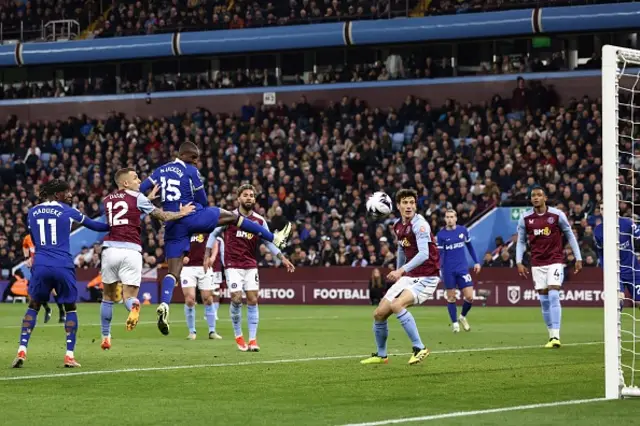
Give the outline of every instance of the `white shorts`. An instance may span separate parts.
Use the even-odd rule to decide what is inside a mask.
[[[408,290],[414,295],[414,305],[422,304],[423,302],[432,297],[440,280],[440,277],[411,277],[403,276],[394,284],[391,287],[384,296],[389,302],[393,302],[404,290]]]
[[[210,270],[205,274],[203,266],[187,266],[182,268],[181,277],[181,284],[182,288],[197,288],[202,291],[214,291],[220,287],[214,283],[214,273]]]
[[[104,247],[102,252],[101,267],[102,283],[111,284],[118,282],[127,285],[139,287],[141,282],[143,261],[141,253],[130,249],[110,247],[108,248]]]
[[[544,290],[551,286],[562,286],[564,279],[564,264],[551,264],[551,265],[532,267],[532,277],[534,282],[535,290]]]
[[[255,267],[254,269],[225,269],[225,272],[227,287],[231,293],[242,291],[246,292],[249,291],[259,291],[259,280],[258,271]]]
[[[222,272],[220,271],[216,272],[213,272],[213,282],[219,286],[221,285],[223,281]]]

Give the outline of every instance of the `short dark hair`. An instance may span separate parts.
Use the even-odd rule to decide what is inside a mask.
[[[67,182],[60,179],[53,179],[43,184],[40,191],[39,196],[41,198],[48,198],[60,192],[64,192],[68,190],[69,186]]]
[[[125,167],[127,168],[122,168],[120,169],[116,172],[114,180],[115,180],[116,184],[118,184],[120,179],[125,175],[131,172],[135,172],[135,169],[130,167]]]
[[[546,194],[546,190],[545,188],[538,184],[535,184],[530,188],[529,193],[529,197],[531,197],[534,190],[538,190],[542,191],[545,196]]]
[[[402,199],[407,198],[414,198],[417,204],[418,199],[418,195],[416,190],[407,188],[403,188],[397,192],[395,197],[396,201],[396,203],[400,203]]]
[[[252,184],[247,183],[242,185],[237,189],[237,196],[240,196],[244,190],[249,190],[253,191],[254,195],[257,195],[257,192],[255,188]]]

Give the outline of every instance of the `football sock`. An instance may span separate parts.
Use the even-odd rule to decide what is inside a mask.
[[[448,302],[447,308],[452,323],[458,322],[457,321],[457,307],[455,302]]]
[[[216,312],[216,309],[213,304],[209,305],[204,305],[205,315],[206,319],[209,330],[210,333],[215,332],[216,328],[216,320],[215,316]]]
[[[133,304],[137,302],[139,305],[139,302],[137,298],[133,297],[130,297],[126,299],[124,303],[127,310],[128,311],[130,312],[132,308]]]
[[[73,352],[75,347],[76,342],[76,338],[78,327],[78,319],[76,311],[71,311],[66,314],[65,330],[66,334],[67,355],[73,356]]]
[[[249,334],[249,339],[254,340],[256,339],[259,320],[259,312],[258,305],[247,305],[247,315]]]
[[[542,311],[543,319],[546,325],[548,330],[551,330],[551,321],[550,306],[549,295],[545,294],[540,294],[539,297],[540,302]]]
[[[188,329],[189,329],[189,332],[194,334],[196,333],[195,324],[196,321],[195,316],[195,306],[193,307],[189,307],[186,303],[184,306],[184,312]]]
[[[235,337],[242,336],[241,320],[242,318],[242,303],[230,302],[230,316],[232,323],[234,331]]]
[[[551,330],[552,336],[550,337],[559,339],[560,335],[560,331],[562,310],[560,301],[559,290],[549,290],[550,313],[551,323]]]
[[[413,316],[410,312],[404,309],[396,315],[397,317],[412,343],[412,346],[417,348],[424,349],[425,347],[420,338],[419,334],[415,320]]]
[[[247,232],[251,233],[261,238],[272,242],[275,236],[269,230],[254,222],[243,217],[240,217],[238,223],[238,227],[243,230]]]
[[[22,326],[19,345],[25,349],[28,345],[32,332],[36,325],[38,311],[28,308],[24,316]]]
[[[61,317],[63,317],[65,314],[64,305],[60,303],[57,303],[58,308],[60,316]]]
[[[462,312],[461,311],[461,316],[466,317],[468,313],[471,309],[473,305],[473,303],[465,299],[463,303]]]
[[[102,336],[105,337],[110,336],[111,323],[112,319],[113,305],[114,301],[110,301],[102,300],[100,309],[101,319],[101,326]]]
[[[214,302],[213,304],[214,308],[214,312],[217,313],[219,309],[220,305],[220,302]]]
[[[176,283],[176,279],[172,274],[167,274],[163,279],[161,285],[162,288],[161,293],[161,303],[170,304],[172,298],[173,292]]]
[[[45,302],[40,305],[46,310],[44,311],[49,311],[50,309],[48,303]]]
[[[373,329],[375,337],[377,348],[377,355],[380,357],[387,357],[387,348],[388,328],[388,324],[387,320],[381,321],[383,322],[374,321]]]

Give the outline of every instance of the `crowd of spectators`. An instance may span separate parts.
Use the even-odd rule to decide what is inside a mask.
[[[460,223],[467,223],[480,213],[503,201],[525,203],[529,187],[535,183],[545,185],[553,204],[565,210],[586,254],[591,249],[592,229],[598,219],[602,192],[600,173],[602,147],[600,101],[595,99],[568,100],[561,107],[555,93],[539,83],[528,85],[520,78],[510,100],[495,97],[479,106],[452,101],[437,106],[409,96],[403,104],[383,110],[369,107],[359,99],[343,98],[321,110],[312,107],[302,95],[297,103],[271,107],[246,105],[238,115],[227,116],[204,110],[164,117],[126,117],[114,114],[104,121],[81,116],[58,122],[26,122],[11,116],[0,128],[0,179],[5,196],[0,207],[0,267],[7,268],[21,260],[20,241],[25,232],[25,212],[36,200],[39,184],[55,176],[69,181],[74,193],[73,205],[92,217],[101,214],[100,198],[114,188],[113,175],[119,167],[135,167],[143,177],[175,155],[179,142],[189,140],[202,147],[201,169],[210,204],[229,209],[234,208],[234,191],[243,180],[253,183],[259,191],[257,210],[278,230],[287,219],[296,223],[288,253],[296,265],[393,265],[395,248],[389,220],[375,224],[366,218],[363,199],[374,190],[383,190],[392,195],[400,187],[415,187],[419,194],[419,208],[436,232],[442,225],[442,212],[448,208],[457,209]],[[162,228],[148,216],[143,223],[144,261],[148,267],[164,261]],[[511,265],[513,257],[507,246],[493,254],[490,264]],[[99,262],[94,249],[88,248],[78,262],[81,267]],[[262,266],[277,262],[262,247]]]
[[[451,77],[462,72],[453,68],[448,57],[436,60],[429,56],[411,55],[404,57],[393,53],[384,61],[377,61],[370,64],[345,65],[318,67],[317,73],[310,72],[305,75],[277,76],[275,70],[262,69],[213,72],[211,78],[205,74],[168,74],[158,75],[150,73],[143,79],[136,80],[128,79],[124,76],[118,79],[107,75],[90,79],[78,79],[67,81],[24,82],[14,85],[8,84],[0,87],[0,99],[14,99],[114,94],[119,93],[148,93],[172,91],[201,90],[289,85],[348,83],[356,83],[370,81],[385,81],[403,79],[426,79]],[[517,56],[498,57],[494,64],[481,64],[475,74],[480,75],[493,75],[566,70],[563,52],[555,52],[548,60],[542,61],[539,57]]]

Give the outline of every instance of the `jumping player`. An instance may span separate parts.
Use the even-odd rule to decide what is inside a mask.
[[[115,179],[118,189],[104,198],[103,203],[110,228],[109,234],[104,238],[102,255],[101,272],[104,290],[101,308],[102,350],[111,349],[111,325],[114,302],[118,300],[118,284],[122,283],[124,304],[129,313],[126,323],[126,328],[129,332],[134,329],[139,321],[140,303],[137,297],[141,281],[143,260],[142,255],[141,226],[142,216],[147,214],[160,221],[177,220],[193,212],[196,208],[190,204],[180,207],[178,212],[166,212],[155,207],[147,197],[139,192],[141,182],[134,168],[123,168],[116,172]],[[150,196],[154,197],[159,188],[152,189]]]
[[[32,268],[33,264],[33,259],[35,252],[35,248],[30,234],[27,234],[23,240],[22,249],[23,247],[23,254],[25,258],[25,263],[28,268]],[[43,302],[42,306],[45,310],[45,314],[44,323],[48,323],[50,321],[52,314],[52,309],[49,307],[48,302]],[[62,303],[57,303],[59,314],[59,323],[65,323],[65,314],[64,307]],[[52,292],[55,298],[55,291]]]
[[[231,295],[230,314],[236,341],[239,350],[245,352],[249,351],[258,352],[260,348],[257,342],[257,333],[259,318],[258,306],[259,282],[256,254],[259,242],[259,237],[232,225],[218,228],[209,236],[205,258],[211,258],[211,252],[217,237],[223,235],[225,250],[223,262],[225,269],[226,281]],[[256,190],[251,184],[244,184],[238,190],[238,208],[235,212],[249,221],[255,222],[266,228],[267,224],[264,218],[253,211],[256,195]],[[246,292],[247,304],[247,315],[249,331],[249,341],[248,346],[244,338],[241,325],[242,313],[242,291]],[[289,273],[296,269],[291,262],[286,258],[274,244],[267,242],[267,246],[274,256],[278,257]]]
[[[206,244],[209,235],[205,234],[192,235],[190,249],[188,255],[184,257],[184,266],[182,270],[181,277],[182,290],[185,298],[185,316],[189,333],[188,340],[196,340],[196,315],[195,311],[196,297],[196,287],[200,290],[205,312],[205,317],[209,331],[209,339],[223,339],[220,335],[216,333],[216,320],[217,310],[214,304],[214,295],[216,288],[214,281],[214,272],[210,270],[205,271],[204,264]]]
[[[620,287],[619,292],[620,300],[620,310],[623,307],[625,290],[629,293],[629,297],[633,300],[634,305],[640,306],[640,262],[637,257],[634,249],[640,238],[640,228],[634,224],[631,218],[619,217],[619,249]],[[603,245],[604,235],[603,224],[601,223],[594,228],[594,243],[601,267],[604,265],[604,258]],[[601,206],[601,212],[604,210]]]
[[[165,211],[178,211],[180,204],[195,203],[196,210],[192,215],[167,224],[165,230],[165,249],[168,266],[168,274],[162,279],[161,303],[157,310],[157,322],[159,330],[165,335],[169,335],[169,306],[175,285],[182,269],[184,253],[188,251],[191,235],[202,233],[210,233],[218,226],[232,225],[273,243],[278,247],[284,245],[291,230],[291,224],[287,224],[284,229],[273,233],[254,222],[236,214],[216,207],[207,207],[207,196],[199,173],[195,166],[199,158],[199,149],[193,142],[184,142],[179,149],[179,158],[158,168],[141,185],[141,192],[146,193],[157,184],[161,186],[161,201]]]
[[[522,263],[525,250],[528,242],[531,252],[532,278],[541,303],[542,312],[549,334],[549,340],[544,348],[560,348],[561,305],[559,292],[564,281],[564,256],[563,233],[569,243],[576,259],[575,268],[576,275],[582,268],[582,257],[577,241],[565,214],[561,211],[546,205],[547,197],[543,188],[535,185],[530,194],[533,210],[527,212],[522,215],[517,225],[518,237],[516,255],[516,261],[519,274],[524,277],[528,277],[528,270]]]
[[[28,210],[28,224],[35,247],[35,257],[29,287],[30,303],[23,319],[18,352],[12,364],[13,369],[22,367],[26,359],[27,347],[37,320],[38,313],[43,302],[48,301],[52,290],[56,290],[57,300],[64,305],[67,315],[65,326],[67,350],[64,359],[64,366],[69,368],[80,367],[74,356],[74,351],[78,326],[78,318],[76,310],[77,291],[75,273],[75,267],[70,251],[69,242],[71,230],[70,221],[77,222],[94,231],[105,232],[109,230],[109,225],[89,219],[77,210],[67,204],[71,202],[72,194],[66,182],[56,179],[43,184],[40,196],[45,201]]]
[[[440,254],[440,263],[448,304],[448,310],[452,325],[453,333],[459,333],[461,323],[464,331],[470,331],[471,328],[467,319],[468,313],[472,307],[474,293],[472,279],[469,273],[466,257],[466,250],[468,250],[474,263],[474,271],[477,275],[481,269],[477,256],[471,242],[467,228],[457,224],[457,214],[455,210],[448,210],[445,214],[445,229],[441,230],[436,237]],[[461,315],[457,320],[456,289],[461,290],[464,300]]]
[[[429,351],[422,342],[414,317],[407,309],[414,305],[419,305],[432,296],[439,282],[439,254],[431,233],[430,226],[422,215],[417,214],[417,192],[412,189],[400,189],[396,195],[396,205],[402,217],[393,224],[398,243],[396,270],[389,273],[386,278],[394,283],[388,291],[374,312],[374,325],[373,329],[378,350],[369,358],[362,360],[360,364],[388,364],[387,348],[388,328],[387,319],[394,313],[410,339],[414,352],[408,361],[409,365],[418,364],[428,357]]]

